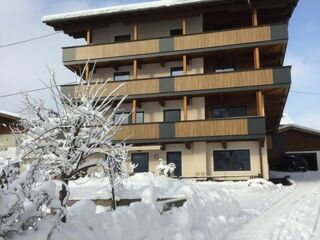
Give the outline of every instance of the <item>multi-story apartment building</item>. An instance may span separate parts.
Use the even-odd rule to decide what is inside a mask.
[[[128,95],[123,108],[124,113],[132,113],[122,127],[115,140],[128,138],[127,142],[132,144],[131,160],[138,165],[135,171],[154,171],[160,159],[177,164],[176,175],[188,177],[202,176],[244,178],[259,176],[268,178],[268,161],[266,136],[277,131],[291,83],[290,66],[283,66],[288,38],[288,23],[298,0],[195,0],[177,1],[173,0],[134,4],[48,16],[43,18],[44,22],[58,31],[62,31],[72,37],[86,39],[86,46],[63,47],[63,62],[66,67],[80,75],[82,69],[86,69],[86,80],[91,81],[104,81],[111,78],[106,94],[120,84],[126,83],[119,94]],[[79,100],[77,85],[66,85],[62,87],[64,93],[71,95],[75,100]],[[89,76],[95,62],[95,68],[91,77]]]

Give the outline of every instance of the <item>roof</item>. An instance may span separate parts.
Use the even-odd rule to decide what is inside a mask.
[[[9,119],[13,120],[17,120],[21,118],[19,114],[10,112],[3,110],[0,109],[0,117]]]
[[[311,134],[320,135],[320,130],[315,129],[311,128],[310,128],[296,124],[289,124],[281,126],[279,128],[279,133],[281,133],[285,132],[289,130],[294,130],[303,132]]]
[[[163,8],[183,6],[193,4],[209,2],[214,2],[225,1],[223,0],[159,0],[161,1],[156,1],[139,3],[129,4],[110,7],[102,8],[71,12],[67,13],[57,14],[45,16],[42,18],[43,22],[47,23],[49,22],[58,21],[88,17],[103,16],[116,13],[120,13],[135,12],[145,10],[150,10],[159,8]]]

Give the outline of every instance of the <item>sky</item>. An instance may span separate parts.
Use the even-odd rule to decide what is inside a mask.
[[[289,41],[284,65],[292,65],[292,80],[291,91],[287,100],[285,111],[292,118],[295,123],[320,130],[320,76],[320,27],[320,0],[300,0],[289,24]],[[62,65],[62,52],[61,47],[84,44],[84,40],[76,40],[66,35],[60,33],[49,37],[26,43],[0,49],[0,68],[1,72],[0,85],[0,109],[19,113],[23,108],[22,98],[20,95],[5,97],[3,95],[45,87],[43,82],[47,82],[50,77],[47,67],[54,70],[58,84],[73,82],[77,79],[72,72]],[[53,29],[42,23],[41,19],[45,15],[110,6],[129,3],[146,2],[142,0],[111,0],[105,1],[97,0],[0,0],[0,46],[11,43],[47,34],[54,33]],[[48,104],[52,104],[48,99],[48,90],[31,93],[30,95],[48,102]],[[301,94],[294,91],[314,93],[315,94]]]

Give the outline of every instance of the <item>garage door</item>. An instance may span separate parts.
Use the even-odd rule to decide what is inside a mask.
[[[294,153],[294,155],[304,157],[308,163],[308,170],[315,171],[319,170],[318,169],[317,158],[317,154],[315,153]]]

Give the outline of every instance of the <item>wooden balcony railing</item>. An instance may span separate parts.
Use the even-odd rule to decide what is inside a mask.
[[[243,118],[215,119],[201,120],[185,121],[173,123],[148,123],[140,124],[122,125],[114,140],[119,141],[127,138],[127,143],[146,143],[150,142],[152,143],[190,141],[208,141],[221,140],[231,138],[248,139],[263,138],[265,134],[265,117],[245,117]]]
[[[270,86],[278,84],[290,84],[291,80],[290,75],[290,67],[280,67],[280,68],[253,70],[237,71],[233,72],[205,74],[178,76],[180,77],[170,77],[150,79],[146,79],[122,81],[111,81],[108,83],[103,91],[102,96],[107,96],[110,92],[121,84],[125,83],[123,87],[120,90],[119,95],[127,95],[133,98],[133,96],[143,98],[160,96],[164,94],[168,95],[172,94],[176,95],[187,91],[189,95],[196,94],[200,92],[211,92],[229,90],[232,88],[251,88],[255,86]],[[66,85],[62,87],[62,92],[67,95],[76,100],[78,99],[83,89],[76,85]],[[90,88],[96,86],[90,84]]]
[[[269,25],[253,27],[248,27],[237,29],[232,29],[194,34],[172,37],[131,41],[130,42],[88,45],[63,48],[63,60],[65,65],[77,63],[84,63],[89,59],[92,61],[100,61],[104,62],[125,59],[131,59],[170,54],[170,52],[174,52],[176,54],[199,51],[210,48],[228,49],[230,46],[235,45],[263,43],[268,41],[285,40],[288,38],[288,28],[287,24],[277,24],[275,25]]]

